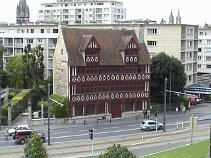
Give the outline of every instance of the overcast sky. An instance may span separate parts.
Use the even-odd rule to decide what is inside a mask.
[[[140,0],[121,0],[119,1],[123,1],[124,5],[126,8],[126,12],[127,19],[149,19],[157,21],[159,24],[162,18],[168,22],[169,16],[172,9],[172,11],[175,18],[177,14],[179,8],[183,24],[194,24],[192,25],[198,24],[202,26],[206,23],[211,24],[211,1],[209,0],[199,0],[201,1],[195,0],[144,0],[146,1]],[[11,23],[15,23],[16,21],[16,9],[17,5],[19,2],[19,0],[7,0],[0,4],[0,21]],[[30,21],[36,21],[37,19],[37,11],[41,3],[48,1],[53,2],[57,0],[26,0],[30,10]]]

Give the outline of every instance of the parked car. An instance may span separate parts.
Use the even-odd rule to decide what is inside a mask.
[[[140,129],[146,131],[155,130],[156,128],[156,121],[152,120],[143,120],[140,125]],[[163,124],[159,122],[157,122],[157,129],[159,130],[163,129]]]
[[[8,130],[8,132],[10,136],[14,135],[16,130],[25,129],[30,129],[28,125],[17,125],[17,126]]]
[[[46,138],[44,132],[36,131],[35,131],[31,129],[24,129],[20,130],[16,130],[14,137],[13,135],[13,140],[16,142],[14,143],[25,144],[26,141],[35,133],[37,133],[40,138],[42,142],[45,142]]]

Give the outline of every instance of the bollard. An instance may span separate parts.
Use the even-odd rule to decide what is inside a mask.
[[[143,141],[144,137],[142,134],[141,140]]]
[[[110,124],[111,122],[111,117],[110,119]]]

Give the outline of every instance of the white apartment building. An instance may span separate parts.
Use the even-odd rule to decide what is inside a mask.
[[[124,6],[123,8],[123,2],[121,2],[110,0],[57,0],[57,2],[51,3],[42,3],[40,8],[38,11],[38,15],[37,20],[39,21],[52,22],[61,22],[65,23],[69,25],[92,24],[113,24],[120,20],[125,20],[126,18],[126,10]]]
[[[3,55],[3,62],[5,67],[9,57],[21,54],[25,53],[24,52],[24,48],[28,45],[26,44],[31,44],[32,48],[40,44],[44,49],[44,58],[45,74],[45,78],[47,78],[52,75],[53,54],[54,52],[57,40],[58,32],[58,25],[32,25],[34,24],[25,25],[11,24],[13,25],[3,24],[5,25],[0,25],[0,41],[7,49],[7,50]]]
[[[144,40],[147,46],[149,52],[151,56],[158,54],[156,53],[164,52],[169,55],[175,57],[179,60],[180,60],[184,67],[187,78],[186,86],[192,85],[193,84],[197,82],[197,62],[198,40],[198,26],[193,25],[179,24],[152,24],[148,25],[144,25]]]
[[[211,73],[211,28],[210,26],[206,26],[202,28],[199,28],[199,34],[198,51],[198,70],[197,68],[198,73],[202,74],[206,74]]]

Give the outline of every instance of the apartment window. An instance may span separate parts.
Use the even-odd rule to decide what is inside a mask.
[[[44,29],[39,30],[42,32],[40,33],[44,33]]]
[[[211,65],[206,65],[206,68],[211,69]]]
[[[198,68],[201,68],[201,64],[198,64]]]
[[[193,35],[193,29],[188,29],[188,35]]]
[[[38,43],[42,43],[42,39],[38,39]]]
[[[192,47],[193,43],[193,41],[188,41],[188,47]]]
[[[34,33],[34,29],[31,29],[31,33]]]
[[[187,57],[188,59],[192,58],[192,53],[187,53]]]
[[[53,29],[53,33],[58,33],[58,29]]]
[[[210,45],[211,44],[211,40],[207,40],[207,45]]]
[[[27,39],[27,43],[33,43],[33,39]]]
[[[201,44],[202,44],[202,40],[199,40],[198,43]]]
[[[211,48],[206,48],[206,52],[211,52]]]
[[[206,59],[206,61],[211,61],[211,56],[207,56]]]
[[[147,41],[147,45],[150,46],[156,46],[157,44],[157,42],[155,41]]]
[[[203,34],[203,32],[201,32],[198,34],[202,36]]]
[[[198,56],[198,60],[202,60],[202,56]]]
[[[157,34],[157,29],[154,29],[151,28],[147,29],[147,34]]]
[[[191,81],[191,76],[188,76],[188,81]]]
[[[202,48],[198,48],[198,52],[201,52],[202,50]]]

